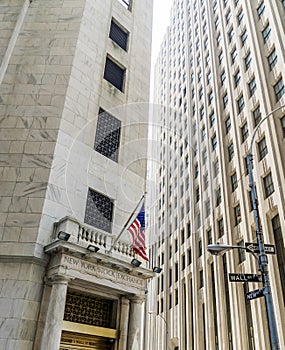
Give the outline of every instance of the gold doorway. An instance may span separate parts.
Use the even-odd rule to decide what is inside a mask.
[[[61,339],[60,350],[113,350],[113,339],[97,336],[83,335],[78,333],[70,332],[63,331]]]

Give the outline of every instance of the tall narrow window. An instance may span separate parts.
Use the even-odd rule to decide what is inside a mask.
[[[234,31],[233,26],[228,33],[228,38],[230,43],[232,40],[234,35]]]
[[[277,63],[277,55],[275,47],[269,55],[268,58],[268,62],[270,70],[274,69],[273,68]]]
[[[246,255],[245,251],[246,253],[245,249],[238,249],[239,264],[240,264],[246,260]],[[243,240],[239,242],[238,245],[239,246],[244,248],[244,242]]]
[[[224,231],[224,227],[223,218],[219,219],[217,222],[218,233],[218,237],[219,239],[222,235],[223,237]]]
[[[242,143],[247,139],[249,135],[248,125],[246,122],[241,128],[241,139]]]
[[[268,150],[265,137],[263,137],[261,141],[258,142],[259,159],[260,160],[264,158],[267,154],[268,152]]]
[[[241,37],[241,42],[242,46],[244,46],[247,38],[247,32],[245,29],[241,36],[240,39]]]
[[[271,171],[268,175],[263,178],[264,190],[265,194],[265,198],[269,197],[274,191],[274,186]]]
[[[238,186],[237,176],[236,172],[232,175],[231,176],[231,187],[233,193]]]
[[[255,77],[253,77],[248,84],[249,94],[250,97],[254,94],[257,88],[256,86],[256,82]]]
[[[95,141],[94,149],[98,152],[110,159],[117,162],[118,160],[118,153],[120,141],[121,127],[121,123],[118,119],[106,112],[100,109],[97,124],[96,134]]]
[[[126,69],[120,66],[111,59],[108,56],[106,59],[104,75],[104,79],[105,79],[121,91],[123,91],[124,87],[125,73]]]
[[[227,134],[228,134],[231,128],[231,121],[230,117],[228,117],[225,122],[226,135]]]
[[[210,125],[212,127],[215,121],[215,115],[214,111],[209,115]]]
[[[252,58],[251,57],[251,53],[249,52],[244,59],[245,67],[246,70],[248,70],[250,66]]]
[[[261,120],[262,118],[259,104],[253,111],[252,113],[254,122],[254,126],[256,127]]]
[[[277,101],[279,101],[284,94],[285,92],[285,88],[284,83],[282,77],[276,82],[275,86],[274,84],[274,89],[276,100]]]
[[[219,186],[218,188],[215,192],[216,196],[216,206],[217,206],[221,203],[222,199],[221,193],[221,189]]]
[[[221,75],[221,85],[223,85],[226,79],[226,73],[224,70]]]
[[[202,288],[204,285],[203,270],[200,270],[199,274],[200,286],[198,287]]]
[[[283,131],[283,136],[285,139],[285,116],[283,116],[280,120],[282,129]]]
[[[257,9],[258,16],[260,19],[263,13],[264,13],[265,7],[264,1],[262,1],[260,5],[259,5]]]
[[[269,23],[268,23],[262,32],[262,35],[265,43],[267,41],[269,37],[271,32],[271,27],[270,29]]]
[[[238,109],[238,113],[242,113],[241,112],[244,108],[245,107],[245,103],[243,95],[241,95],[241,96],[237,101]]]
[[[234,146],[232,142],[228,147],[228,153],[229,161],[231,161],[233,159],[234,155]]]
[[[237,18],[238,25],[240,25],[242,21],[243,17],[243,11],[242,10],[238,13]]]
[[[234,207],[234,221],[235,219],[234,223],[236,227],[241,221],[241,213],[240,206],[238,203],[238,205]]]
[[[235,87],[237,87],[241,79],[241,76],[239,68],[238,70],[235,74],[234,77]]]
[[[113,201],[108,197],[89,188],[88,192],[85,216],[84,222],[90,225],[107,232],[111,233],[112,220],[113,216]]]
[[[119,0],[120,3],[129,10],[131,10],[132,0]]]
[[[223,97],[223,104],[224,110],[227,106],[228,102],[228,94],[226,93]]]
[[[113,20],[112,19],[110,30],[109,37],[123,49],[126,51],[127,49],[128,36],[128,32],[120,26]]]
[[[232,50],[231,55],[231,59],[232,63],[234,63],[236,59],[237,55],[237,51],[236,47]]]

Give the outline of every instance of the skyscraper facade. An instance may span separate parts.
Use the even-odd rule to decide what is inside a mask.
[[[0,348],[5,350],[112,349],[141,349],[143,327],[141,321],[146,282],[153,274],[145,267],[136,267],[130,263],[134,257],[129,236],[124,233],[116,239],[144,194],[146,168],[150,58],[152,19],[152,1],[122,0],[5,0],[0,3],[0,179],[0,238]]]
[[[268,255],[273,297],[280,342],[280,348],[284,348],[285,310],[285,285],[284,224],[285,204],[284,198],[285,184],[285,107],[285,70],[284,66],[285,18],[285,1],[195,0],[174,0],[171,12],[170,24],[165,35],[155,69],[154,101],[157,105],[153,117],[153,128],[157,145],[154,149],[156,181],[155,202],[151,218],[153,232],[152,261],[163,269],[160,275],[151,283],[148,320],[149,328],[148,349],[232,349],[263,350],[270,349],[270,342],[264,297],[248,301],[247,292],[261,288],[263,284],[243,281],[243,274],[259,274],[258,267],[253,256],[243,249],[235,249],[215,258],[207,252],[207,245],[216,243],[245,247],[247,243],[256,243],[255,223],[250,193],[248,170],[245,158],[253,136],[253,173],[258,198],[260,215],[265,243],[275,245],[275,254]],[[240,281],[234,283],[229,280],[229,273],[239,274]],[[278,109],[267,118],[264,117],[274,109]],[[261,122],[260,126],[254,135],[253,130]]]

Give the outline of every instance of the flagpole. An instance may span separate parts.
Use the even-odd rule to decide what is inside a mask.
[[[125,224],[119,234],[114,241],[107,253],[111,253],[112,250],[119,239],[128,225],[136,211],[137,211],[138,208],[141,203],[141,202],[145,196],[145,194],[143,194],[139,201],[137,205],[130,216]]]

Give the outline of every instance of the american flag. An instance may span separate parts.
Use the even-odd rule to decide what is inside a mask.
[[[142,207],[139,213],[136,218],[128,229],[132,237],[133,242],[132,243],[132,248],[134,252],[135,253],[142,257],[144,260],[149,261],[149,260],[146,253],[145,236],[145,214],[144,205],[142,205]]]

